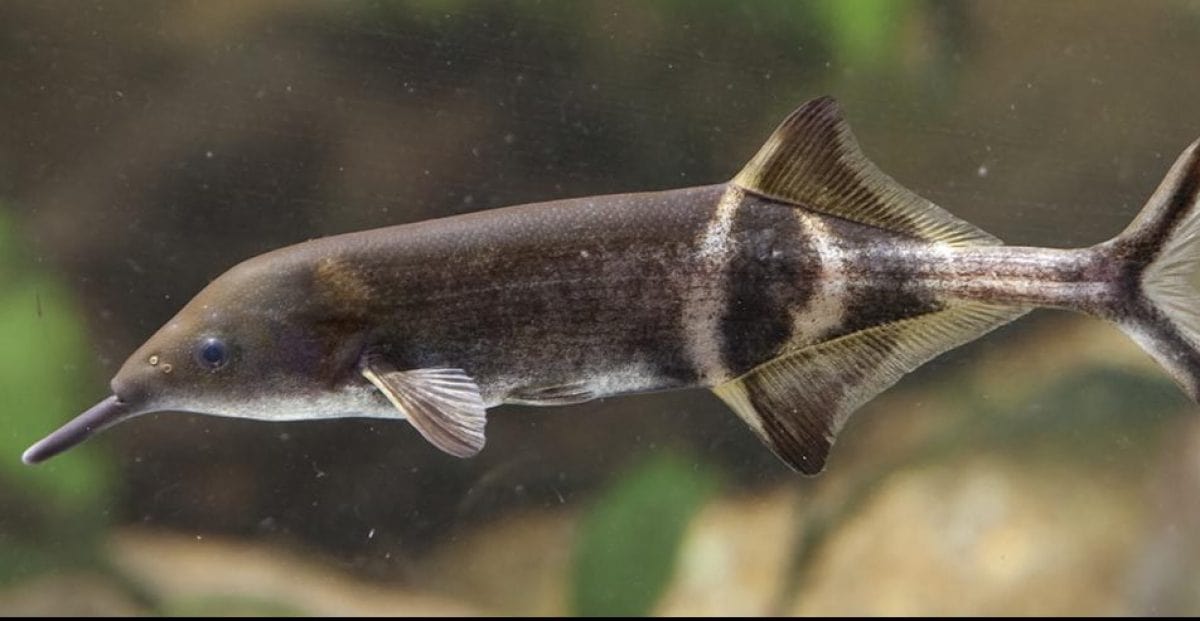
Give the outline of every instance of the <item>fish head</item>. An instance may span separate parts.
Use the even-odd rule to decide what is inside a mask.
[[[111,382],[112,395],[31,447],[23,456],[25,463],[37,463],[79,444],[99,431],[139,415],[161,411],[186,412],[262,420],[289,420],[354,415],[375,406],[380,399],[356,371],[365,332],[355,319],[338,313],[322,292],[320,269],[283,257],[266,255],[241,263],[210,283],[127,359]]]

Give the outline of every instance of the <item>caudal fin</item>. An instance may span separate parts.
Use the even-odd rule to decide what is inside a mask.
[[[1190,145],[1177,160],[1139,215],[1121,234],[1106,244],[1106,250],[1117,263],[1117,299],[1113,319],[1162,366],[1193,400],[1200,401],[1200,292],[1196,285],[1200,261],[1200,139]]]

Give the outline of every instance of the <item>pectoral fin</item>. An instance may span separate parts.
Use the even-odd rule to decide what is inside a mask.
[[[446,453],[461,458],[475,456],[485,445],[486,415],[478,384],[461,369],[420,369],[400,371],[385,361],[371,358],[361,366],[361,374],[382,392],[387,398],[429,442]]]
[[[908,373],[941,353],[971,340],[1026,313],[1026,308],[997,306],[978,303],[966,303],[935,312],[870,328],[789,353],[756,368],[742,377],[714,388],[714,392],[736,411],[777,455],[795,469],[813,476],[822,470],[837,433],[855,410]]]

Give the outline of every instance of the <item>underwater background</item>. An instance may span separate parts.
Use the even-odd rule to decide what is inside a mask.
[[[108,393],[107,382],[127,355],[211,279],[246,257],[314,237],[538,200],[717,183],[733,176],[790,110],[818,95],[836,96],[868,156],[906,186],[1012,244],[1071,247],[1107,240],[1132,219],[1180,151],[1200,134],[1200,2],[951,2],[863,0],[828,2],[315,2],[0,2],[0,612],[7,614],[1200,614],[1200,413],[1140,349],[1109,324],[1043,310],[937,359],[861,409],[842,433],[823,476],[808,479],[789,471],[716,397],[702,390],[618,398],[562,408],[503,407],[490,412],[487,449],[471,461],[446,457],[403,422],[352,420],[274,424],[162,412],[129,422],[40,467],[21,465],[24,448]]]

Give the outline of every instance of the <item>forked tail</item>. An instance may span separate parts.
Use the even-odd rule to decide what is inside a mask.
[[[1122,233],[1102,247],[1116,263],[1117,297],[1112,319],[1162,366],[1193,400],[1200,401],[1200,291],[1196,288],[1200,261],[1200,141],[1191,144],[1177,160],[1139,215]]]

